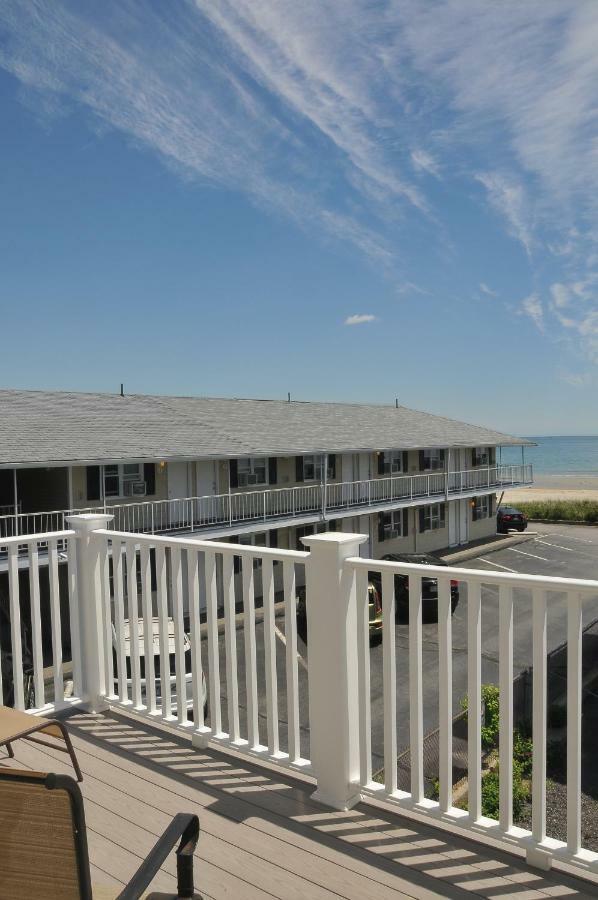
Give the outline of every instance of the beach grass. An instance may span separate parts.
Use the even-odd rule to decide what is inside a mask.
[[[598,501],[592,500],[539,500],[522,503],[518,503],[518,507],[529,519],[543,521],[554,521],[598,523]]]

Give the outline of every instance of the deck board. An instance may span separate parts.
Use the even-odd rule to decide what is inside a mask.
[[[197,811],[202,827],[196,862],[196,887],[208,900],[279,898],[283,900],[330,900],[334,898],[384,900],[487,897],[512,897],[523,900],[546,897],[596,897],[596,887],[557,872],[543,873],[529,868],[517,858],[363,803],[345,814],[329,810],[310,799],[311,784],[214,750],[196,750],[183,738],[114,713],[99,715],[77,713],[69,718],[69,727],[84,776],[83,788],[94,882],[113,886],[127,881],[176,811]],[[70,763],[63,753],[21,741],[15,744],[15,765],[45,771],[69,772]],[[153,889],[172,892],[175,884],[175,856],[168,858]]]

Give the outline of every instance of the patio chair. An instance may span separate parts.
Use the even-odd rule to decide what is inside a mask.
[[[36,716],[4,706],[0,706],[0,747],[5,746],[10,757],[14,757],[12,744],[19,739],[24,739],[67,752],[70,756],[78,781],[82,781],[82,775],[70,737],[64,723],[55,719],[49,719]],[[64,744],[42,740],[38,735],[43,735],[64,740]]]
[[[199,822],[196,815],[180,813],[175,817],[126,886],[118,893],[105,888],[94,891],[91,883],[83,800],[80,790],[74,779],[68,776],[21,771],[7,768],[0,770],[0,900],[98,900],[110,897],[114,900],[161,899],[178,897],[202,899],[193,889],[193,855],[199,836]],[[177,894],[146,894],[147,889],[179,838],[180,842],[177,850]]]

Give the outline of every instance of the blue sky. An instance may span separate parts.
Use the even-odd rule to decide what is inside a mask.
[[[0,236],[2,323],[1,386],[12,387],[117,390],[207,395],[285,397],[400,403],[520,433],[598,433],[598,4],[593,0],[488,3],[484,0],[378,3],[367,0],[204,0],[170,3],[0,0]]]

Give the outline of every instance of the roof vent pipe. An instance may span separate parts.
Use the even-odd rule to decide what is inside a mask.
[[[288,401],[290,404],[291,400],[291,394],[292,393],[288,392]]]
[[[398,398],[395,398],[395,408],[399,409],[398,408],[399,406],[398,399]]]
[[[124,385],[122,382],[120,385],[120,396],[123,397],[124,397]]]

